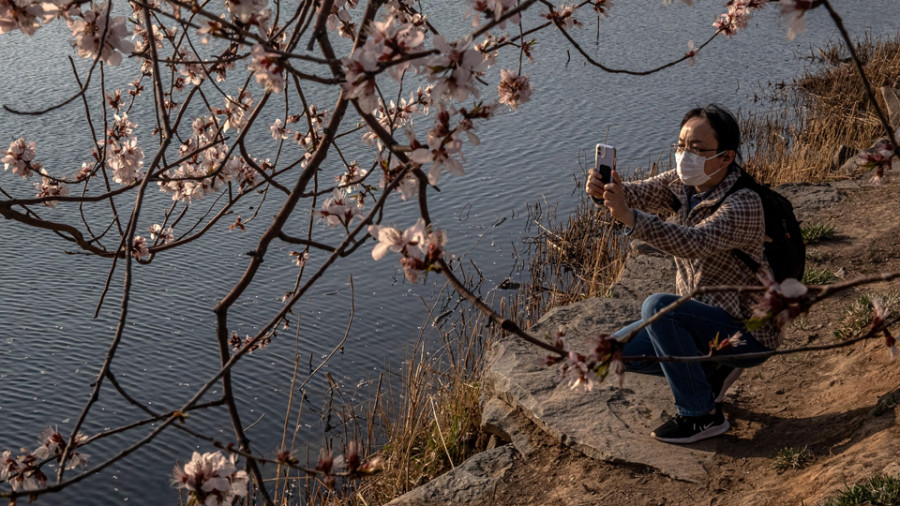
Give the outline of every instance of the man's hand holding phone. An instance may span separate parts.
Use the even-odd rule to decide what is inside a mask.
[[[626,205],[624,191],[621,179],[615,169],[616,156],[614,147],[601,144],[597,144],[595,154],[595,167],[589,171],[586,191],[597,204],[605,206],[614,218],[630,228],[634,226],[634,211]]]

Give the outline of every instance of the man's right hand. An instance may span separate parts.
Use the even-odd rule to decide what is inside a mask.
[[[599,172],[591,168],[588,173],[588,178],[586,186],[586,191],[592,198],[603,201],[604,183]]]

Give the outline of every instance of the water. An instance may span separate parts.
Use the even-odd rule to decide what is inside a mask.
[[[677,124],[687,108],[717,101],[734,109],[755,107],[749,98],[762,84],[795,78],[805,63],[797,58],[836,35],[823,9],[807,13],[807,31],[791,42],[785,40],[786,26],[772,6],[755,15],[748,29],[730,40],[721,36],[699,55],[694,66],[683,64],[648,77],[607,74],[585,64],[560,36],[546,32],[533,52],[538,64],[523,64],[535,87],[533,99],[517,112],[505,112],[479,126],[480,146],[465,145],[466,177],[442,176],[440,193],[431,193],[431,214],[450,237],[449,250],[477,262],[488,290],[508,276],[523,278],[516,268],[529,203],[541,201],[558,206],[563,217],[575,207],[573,178],[582,171],[577,158],[601,140],[619,147],[619,167],[647,166],[677,135]],[[77,248],[52,234],[4,221],[0,226],[0,318],[5,324],[0,331],[0,449],[34,448],[39,432],[48,425],[70,428],[85,403],[115,329],[122,284],[121,268],[114,273],[109,294],[97,319],[92,318],[110,268],[109,260],[66,253]],[[395,256],[373,263],[367,246],[338,265],[295,307],[290,330],[281,333],[269,348],[245,359],[235,370],[235,385],[244,423],[256,451],[272,456],[280,441],[296,346],[300,350],[301,378],[338,344],[348,328],[352,282],[355,313],[344,347],[326,366],[348,398],[363,398],[385,366],[398,368],[420,331],[436,277],[416,286],[404,281]],[[223,220],[202,240],[162,254],[150,266],[135,266],[135,286],[128,326],[113,371],[119,381],[142,404],[161,411],[180,406],[215,372],[217,357],[212,309],[241,275],[257,237],[277,207],[269,201],[245,233],[225,230],[231,219]],[[710,25],[722,7],[715,4],[661,6],[658,0],[617,2],[610,18],[600,20],[600,40],[595,42],[595,21],[585,14],[586,27],[574,33],[588,53],[611,67],[649,69],[686,53],[688,39],[699,45],[711,32]],[[40,498],[45,504],[151,504],[176,502],[168,480],[173,464],[211,447],[179,431],[170,430],[151,444],[67,492]],[[71,95],[76,89],[66,57],[71,54],[66,30],[49,31],[29,39],[16,33],[0,36],[0,59],[5,77],[0,102],[24,109],[41,108]],[[71,174],[89,157],[90,141],[84,130],[84,112],[75,105],[38,118],[0,112],[0,141],[7,143],[21,136],[38,141],[38,159],[56,173]],[[242,335],[252,334],[280,307],[279,296],[292,288],[297,270],[286,255],[293,247],[275,244],[244,300],[230,313],[230,326]],[[311,379],[299,434],[300,448],[317,447],[341,431],[326,432],[328,385],[323,373]],[[846,0],[838,6],[851,33],[893,34],[897,27],[884,12],[891,0]],[[106,386],[83,431],[91,434],[145,417]],[[462,34],[470,25],[458,19],[467,8],[460,2],[426,2],[435,6],[431,22],[450,38]],[[224,408],[191,416],[188,425],[228,443],[232,438]],[[152,426],[112,437],[87,451],[96,463],[146,434]],[[415,221],[415,207],[408,203],[391,210],[384,222],[405,227]],[[262,122],[248,144],[262,155],[275,147]],[[106,83],[122,87],[130,80],[125,71],[108,68]],[[22,189],[22,182],[4,173],[0,185],[8,191]],[[351,157],[363,157],[355,136],[343,141]],[[247,218],[259,202],[249,198],[234,210]],[[141,139],[147,139],[147,110],[137,110]],[[326,92],[309,100],[330,109],[334,97]],[[161,218],[146,210],[140,230]],[[300,234],[302,219],[289,224],[288,232]],[[150,205],[167,201],[153,189]],[[63,213],[39,210],[44,217],[58,219]],[[500,64],[515,67],[514,54]],[[217,384],[204,400],[215,398]],[[526,26],[539,23],[532,15]],[[483,99],[494,99],[488,88]],[[311,265],[323,260],[314,254]]]

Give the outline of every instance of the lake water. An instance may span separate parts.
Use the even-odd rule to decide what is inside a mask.
[[[575,207],[573,178],[581,172],[577,158],[602,139],[619,147],[619,167],[646,166],[677,137],[678,121],[688,108],[713,102],[751,111],[753,93],[766,83],[792,79],[804,69],[803,55],[837,35],[823,8],[807,14],[807,31],[789,43],[775,5],[753,16],[749,28],[732,39],[719,37],[689,66],[685,63],[646,78],[606,73],[586,65],[561,37],[546,31],[533,52],[537,63],[523,65],[535,85],[532,102],[480,125],[481,146],[465,145],[466,177],[443,176],[440,193],[431,193],[431,212],[439,227],[448,229],[450,251],[474,261],[485,276],[483,290],[491,289],[508,276],[520,281],[523,275],[517,268],[529,202],[556,204],[562,217]],[[0,230],[0,449],[34,448],[41,430],[50,424],[68,430],[83,408],[116,326],[122,279],[119,269],[98,319],[92,318],[110,266],[107,260],[65,253],[75,248],[52,234],[4,221]],[[301,358],[301,378],[339,343],[347,328],[353,278],[355,315],[345,347],[326,366],[348,398],[362,399],[385,367],[398,368],[418,336],[435,293],[434,276],[416,286],[405,281],[394,256],[373,263],[368,246],[330,270],[328,275],[295,307],[291,330],[283,333],[267,349],[243,360],[234,373],[244,423],[256,451],[272,455],[279,445],[296,346]],[[245,234],[227,231],[227,219],[202,240],[158,256],[150,266],[135,266],[135,284],[129,324],[113,371],[124,386],[143,402],[160,411],[179,406],[217,369],[213,308],[241,275],[266,219],[277,208],[269,202]],[[612,67],[648,69],[685,54],[688,40],[705,41],[723,2],[663,6],[659,0],[617,1],[610,18],[601,19],[599,41],[595,41],[596,22],[584,13],[585,28],[575,33],[591,55]],[[169,481],[172,465],[210,447],[178,431],[171,430],[125,460],[61,494],[40,497],[43,504],[165,504],[177,502]],[[66,30],[47,31],[46,37],[0,36],[0,67],[5,77],[0,102],[26,109],[40,108],[69,96],[75,89],[67,57],[71,54]],[[84,111],[74,104],[42,117],[22,117],[0,110],[0,142],[5,144],[21,136],[38,141],[37,159],[57,174],[72,174],[88,156],[90,141],[84,130]],[[254,333],[280,305],[279,296],[292,287],[297,272],[286,253],[295,247],[276,245],[243,302],[231,312],[230,323],[241,335]],[[326,432],[328,384],[323,373],[310,380],[297,448],[317,447],[341,430]],[[896,17],[884,15],[894,0],[845,0],[837,6],[852,33],[895,34]],[[91,434],[144,417],[106,387],[83,430]],[[460,35],[471,26],[461,18],[464,2],[436,2],[431,22],[450,37]],[[232,436],[224,408],[192,416],[190,426],[229,442]],[[146,433],[139,431],[111,437],[87,451],[95,464]],[[416,217],[412,204],[393,208],[384,222],[409,227]],[[263,127],[248,142],[262,157],[273,143]],[[123,87],[130,80],[124,71],[108,70],[107,85]],[[0,184],[6,190],[21,188],[22,183],[4,172]],[[330,110],[333,99],[323,95],[310,100]],[[346,142],[349,155],[363,156],[355,140]],[[235,210],[246,217],[253,213],[250,200]],[[160,220],[146,212],[140,228]],[[526,18],[526,27],[542,22],[533,14]],[[288,228],[300,234],[301,219]],[[168,199],[153,192],[151,203]],[[299,339],[293,336],[299,318]]]

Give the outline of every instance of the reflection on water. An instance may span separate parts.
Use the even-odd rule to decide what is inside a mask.
[[[647,167],[674,138],[682,113],[695,105],[718,101],[734,109],[751,106],[749,98],[761,83],[793,78],[804,65],[798,57],[835,33],[823,10],[807,14],[807,32],[789,43],[774,7],[754,16],[748,29],[731,40],[719,38],[698,56],[695,66],[681,65],[647,78],[603,73],[586,64],[558,35],[541,36],[533,54],[538,64],[523,64],[535,86],[532,100],[515,113],[506,112],[479,126],[480,146],[465,145],[466,177],[445,176],[432,199],[432,214],[449,233],[451,252],[466,252],[486,276],[485,286],[494,286],[513,271],[527,203],[542,200],[559,205],[560,215],[572,211],[579,154],[601,140],[618,146],[620,168]],[[0,321],[0,450],[34,446],[43,426],[69,427],[81,411],[116,327],[122,272],[115,272],[99,318],[92,318],[111,264],[103,259],[65,253],[72,245],[50,234],[4,221],[0,226]],[[367,247],[334,268],[295,309],[290,329],[279,334],[270,347],[244,360],[235,372],[238,394],[256,451],[274,453],[281,437],[295,348],[299,350],[302,378],[342,339],[348,324],[352,274],[355,315],[346,347],[325,367],[348,393],[375,377],[384,366],[399,366],[424,320],[422,297],[432,297],[432,282],[411,286],[397,269],[396,258],[372,263]],[[258,221],[244,234],[220,226],[205,239],[160,255],[151,266],[135,266],[135,291],[125,337],[113,370],[122,385],[149,408],[166,411],[187,399],[217,370],[213,307],[239,277],[264,222]],[[599,41],[593,19],[577,34],[587,52],[611,66],[644,69],[683,55],[689,40],[704,41],[722,5],[661,6],[658,0],[618,2],[609,19],[601,19]],[[159,496],[175,500],[167,478],[175,461],[189,459],[192,450],[209,448],[179,431],[171,431],[86,485],[42,501],[63,504],[153,503]],[[0,90],[0,102],[30,108],[45,106],[73,93],[66,31],[45,38],[30,40],[16,34],[0,36],[0,62],[11,79]],[[72,105],[42,117],[20,117],[0,112],[3,143],[23,135],[39,142],[38,158],[61,174],[73,173],[89,155],[90,142],[77,131],[84,122],[83,111]],[[291,289],[297,273],[287,254],[291,247],[276,246],[244,301],[230,315],[230,324],[241,336],[252,333],[280,307],[280,295]],[[304,445],[318,446],[323,440],[327,382],[322,374],[311,379],[300,435]],[[95,433],[145,416],[113,393],[105,390],[83,431]],[[876,16],[891,0],[842,2],[846,24],[856,33],[870,26],[875,34],[893,33],[896,28],[887,16]],[[430,2],[441,9],[431,20],[445,34],[456,36],[471,26],[457,17],[466,10],[464,3]],[[191,417],[191,426],[227,442],[232,438],[224,409]],[[117,436],[91,453],[95,462],[151,431],[152,427]],[[416,209],[407,204],[391,212],[385,222],[405,227],[414,222]],[[106,77],[110,83],[131,81],[123,72],[111,69]],[[258,130],[250,145],[269,146],[268,132]],[[11,188],[21,183],[4,174],[0,184]],[[249,201],[235,213],[252,214]],[[500,65],[516,66],[513,54]],[[328,109],[328,96],[314,99]],[[146,119],[147,111],[136,111],[133,117]],[[270,201],[262,215],[276,209]],[[495,98],[489,88],[484,99]]]

